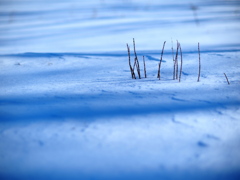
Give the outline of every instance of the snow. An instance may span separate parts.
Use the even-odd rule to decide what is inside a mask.
[[[239,57],[240,53],[239,36],[239,1],[194,1],[186,0],[179,2],[171,0],[166,2],[156,1],[134,0],[128,1],[92,0],[81,2],[75,0],[61,1],[2,0],[0,7],[0,41],[1,45],[0,62],[0,179],[202,179],[240,179],[240,71]],[[132,41],[133,36],[136,42],[136,47],[141,69],[143,75],[142,55],[146,56],[147,78],[133,80],[129,69],[126,43],[130,44],[132,64],[134,57]],[[173,79],[172,41],[175,52],[177,39],[181,44],[183,55],[183,71],[181,82]],[[167,41],[161,69],[161,81],[157,77],[157,70],[163,41]],[[198,42],[200,42],[201,60],[201,82],[197,82],[198,72]],[[228,86],[224,73],[228,76],[230,84]],[[192,8],[197,7],[195,17]]]

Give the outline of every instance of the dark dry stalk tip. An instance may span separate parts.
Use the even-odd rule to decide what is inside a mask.
[[[141,76],[140,67],[137,55],[135,45],[135,41],[133,37],[134,54],[135,54],[135,64],[133,65],[136,65],[137,70],[139,79],[141,79]]]
[[[131,65],[130,51],[130,48],[127,43],[128,56],[129,58],[129,65],[132,78],[132,79],[136,79],[136,77],[134,71],[134,70]]]
[[[201,63],[200,52],[200,45],[198,41],[198,47],[199,61],[199,65],[198,78],[197,82],[201,81],[200,80],[201,67]]]
[[[226,74],[224,72],[225,77],[227,81],[228,85],[230,85],[230,83]]]
[[[175,59],[174,68],[174,76],[175,74],[174,79],[178,79],[178,55],[179,47],[179,43],[177,40],[177,47]]]
[[[182,52],[180,43],[179,42],[179,46],[181,57],[180,71],[179,76],[179,83],[181,80],[182,69],[183,61],[182,56]]]
[[[146,69],[145,59],[143,55],[143,57],[144,68],[144,72],[145,78],[147,78]]]
[[[173,65],[173,80],[175,80],[175,63],[174,54],[173,45],[173,41],[171,40],[172,45],[172,49],[171,47],[172,51]]]
[[[161,69],[160,71],[161,67],[162,59],[165,45],[166,43],[166,41],[164,41],[162,50],[161,55],[161,56],[158,69],[158,76],[157,76],[159,79],[160,81],[161,75]]]

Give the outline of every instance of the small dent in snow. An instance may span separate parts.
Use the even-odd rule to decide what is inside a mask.
[[[175,120],[174,116],[172,119],[173,124],[174,123],[179,124],[184,124],[182,122]]]
[[[186,127],[193,127],[189,125],[181,122],[182,121],[177,121],[173,116],[172,121],[172,122],[177,124],[182,125]]]
[[[40,140],[38,140],[38,145],[40,146],[44,146],[44,142]]]
[[[199,147],[203,147],[204,148],[209,146],[205,143],[201,141],[198,141],[197,144]]]
[[[218,110],[217,110],[216,109],[217,114],[222,115],[224,114],[220,111]]]
[[[206,136],[208,139],[217,140],[221,140],[219,138],[215,136],[210,134],[206,134]]]
[[[181,99],[173,97],[170,99],[177,101],[185,102],[186,100]]]

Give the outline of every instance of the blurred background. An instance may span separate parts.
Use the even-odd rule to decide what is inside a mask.
[[[168,42],[179,40],[185,49],[196,49],[198,41],[205,47],[217,48],[221,47],[228,48],[239,48],[240,22],[240,0],[180,0],[182,1],[170,0],[166,1],[162,0],[89,0],[85,1],[73,0],[0,0],[0,54],[6,54],[28,52],[97,52],[120,51],[126,51],[126,43],[131,43],[135,37],[138,50],[160,50],[164,40]],[[170,48],[171,42],[166,45]]]

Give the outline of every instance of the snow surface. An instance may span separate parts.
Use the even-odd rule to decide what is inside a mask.
[[[135,179],[227,179],[240,179],[240,171],[240,46],[239,42],[240,28],[240,1],[199,1],[182,0],[178,2],[171,0],[167,1],[125,0],[90,0],[83,2],[72,0],[67,1],[59,0],[0,0],[0,7],[0,151],[0,179]],[[133,80],[129,71],[126,43],[130,44],[132,64],[134,58],[132,41],[135,37],[137,52],[143,76],[142,55],[146,56],[147,78]],[[183,72],[181,82],[172,79],[173,64],[171,47],[176,51],[176,40],[180,41],[183,52]],[[162,45],[167,40],[161,70],[161,80],[157,80],[157,71]],[[198,42],[200,42],[202,71],[200,82],[197,82],[198,70]],[[227,84],[224,73],[228,76],[231,85]]]

